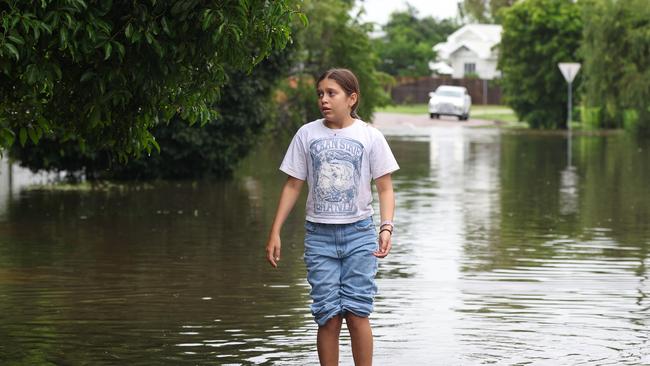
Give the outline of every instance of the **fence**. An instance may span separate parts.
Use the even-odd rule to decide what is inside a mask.
[[[394,103],[398,104],[421,103],[427,103],[429,99],[428,93],[435,90],[439,85],[446,85],[463,86],[467,88],[472,100],[472,104],[493,104],[498,105],[502,104],[501,97],[501,90],[494,80],[474,79],[476,78],[466,79],[440,78],[426,77],[421,78],[402,78],[397,80],[397,84],[391,89],[391,96]]]

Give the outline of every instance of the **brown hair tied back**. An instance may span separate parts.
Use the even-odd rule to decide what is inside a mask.
[[[359,117],[356,112],[360,101],[360,88],[358,80],[354,73],[348,69],[342,68],[336,68],[325,71],[318,79],[316,85],[318,85],[323,79],[333,79],[345,92],[349,96],[353,93],[357,93],[357,99],[351,110],[350,116],[359,119]]]

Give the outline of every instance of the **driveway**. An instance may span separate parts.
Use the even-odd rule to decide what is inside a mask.
[[[425,133],[429,128],[436,127],[454,128],[465,127],[492,126],[496,126],[500,123],[491,120],[471,119],[464,121],[460,121],[455,117],[451,117],[443,116],[438,119],[430,119],[428,114],[419,115],[394,113],[376,112],[373,119],[373,125],[379,129],[385,134],[392,135],[415,134]]]

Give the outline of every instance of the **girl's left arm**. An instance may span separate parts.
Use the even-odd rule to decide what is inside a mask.
[[[381,222],[388,220],[392,221],[393,220],[395,205],[395,201],[391,174],[387,174],[375,179],[375,183],[379,197]],[[392,245],[392,232],[393,228],[391,225],[390,231],[384,230],[379,235],[379,250],[373,253],[377,258],[383,258],[387,256],[391,249]]]

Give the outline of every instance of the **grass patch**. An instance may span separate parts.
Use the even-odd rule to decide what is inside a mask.
[[[519,123],[518,119],[514,113],[470,113],[471,118],[502,122],[511,123]]]
[[[502,105],[474,105],[471,107],[470,114],[471,118],[498,121],[510,123],[517,123],[518,120],[513,110],[506,106]],[[416,115],[428,115],[428,105],[424,103],[420,104],[413,104],[391,105],[377,109],[377,112],[409,114]]]

